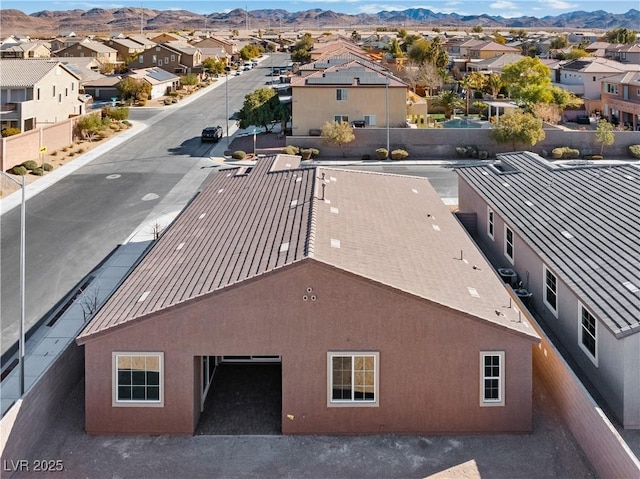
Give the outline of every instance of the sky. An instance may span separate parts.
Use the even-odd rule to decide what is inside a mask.
[[[293,12],[318,8],[347,14],[374,13],[385,10],[403,10],[411,8],[423,8],[442,13],[457,13],[463,15],[486,14],[496,16],[510,17],[527,16],[542,17],[576,11],[587,11],[604,10],[611,13],[624,13],[631,9],[640,9],[639,0],[621,0],[606,3],[601,0],[536,0],[532,1],[526,0],[453,0],[449,1],[427,0],[392,0],[388,1],[364,0],[276,0],[232,1],[181,0],[146,0],[130,1],[126,0],[84,1],[29,1],[1,0],[0,9],[16,9],[28,14],[45,10],[61,10],[102,8],[106,9],[126,7],[142,7],[157,10],[175,10],[180,9],[199,14],[206,14],[229,11],[235,8],[240,8],[249,10],[270,9],[281,9]]]

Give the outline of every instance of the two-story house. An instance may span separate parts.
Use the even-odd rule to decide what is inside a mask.
[[[137,60],[129,66],[134,69],[157,67],[172,73],[179,74],[183,74],[199,72],[202,67],[202,51],[198,48],[183,42],[171,42],[167,43],[156,44],[153,48],[146,50],[138,55]]]
[[[237,43],[234,41],[226,39],[220,37],[216,37],[212,36],[193,43],[193,47],[194,46],[203,50],[208,48],[217,49],[223,49],[229,57],[230,57],[238,53]]]
[[[26,42],[15,44],[3,44],[0,48],[0,58],[12,58],[16,59],[39,58],[47,58],[51,57],[51,52],[46,43],[36,41],[34,42]]]
[[[28,131],[43,125],[54,123],[85,112],[83,104],[78,98],[80,89],[80,78],[59,61],[43,59],[39,60],[35,59],[31,60],[0,59],[0,97],[1,111],[0,116],[1,128],[17,128],[23,131]]]
[[[118,62],[125,62],[134,60],[138,54],[145,51],[145,46],[133,40],[126,38],[112,38],[104,42],[108,47],[115,49],[117,53],[116,57]]]
[[[54,56],[62,58],[67,57],[91,57],[96,59],[103,65],[111,64],[113,65],[118,62],[117,54],[118,54],[117,50],[101,42],[95,41],[83,41],[76,44],[55,52]]]
[[[542,326],[553,333],[572,362],[603,399],[606,407],[625,428],[640,429],[640,237],[637,232],[640,215],[640,171],[632,165],[557,165],[529,152],[500,154],[496,163],[457,168],[459,211],[475,218],[472,236],[496,268],[507,268],[515,271],[522,286],[521,295],[528,298],[530,308]]]
[[[640,44],[636,43],[631,44],[610,44],[605,50],[605,56],[619,62],[640,65]]]
[[[510,47],[493,41],[485,41],[468,47],[468,58],[471,60],[479,60],[491,58],[507,54],[522,54],[519,48]]]
[[[602,116],[607,119],[610,123],[623,125],[636,131],[640,131],[640,72],[629,72],[607,77],[602,80],[601,102],[602,104]]]
[[[407,84],[390,73],[380,71],[356,60],[342,65],[333,66],[306,76],[294,77],[291,82],[292,96],[292,131],[294,135],[309,135],[311,130],[318,130],[328,121],[332,121],[352,123],[356,121],[363,126],[383,128],[405,126],[407,116]]]
[[[512,304],[511,296],[426,178],[303,166],[299,157],[279,155],[260,158],[252,168],[235,168],[214,176],[146,255],[77,338],[85,357],[85,430],[90,434],[193,434],[201,417],[227,398],[217,399],[210,391],[220,390],[231,366],[234,381],[242,380],[237,361],[256,369],[267,364],[279,371],[253,398],[254,409],[273,418],[283,434],[332,434],[527,433],[532,427],[532,354],[539,340],[524,311]],[[279,401],[264,400],[267,387]],[[234,421],[247,423],[244,410]]]

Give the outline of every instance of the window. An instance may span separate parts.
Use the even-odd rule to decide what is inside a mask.
[[[376,116],[374,115],[364,115],[365,126],[376,126]]]
[[[488,208],[487,213],[487,233],[490,238],[494,239],[494,211],[490,208]]]
[[[543,267],[544,277],[544,283],[543,288],[544,294],[543,301],[546,306],[551,310],[554,316],[558,317],[557,306],[557,279],[555,275],[545,266]]]
[[[169,57],[165,57],[165,64],[168,64],[169,62]],[[173,59],[173,54],[172,57]]]
[[[158,66],[162,66],[163,64],[162,60],[159,60],[158,62]]]
[[[504,236],[504,254],[507,258],[513,265],[514,262],[514,237],[513,232],[510,228],[505,225]]]
[[[157,57],[156,55],[152,55],[152,63],[155,64],[157,63]]]
[[[342,88],[338,88],[336,91],[336,100],[339,101],[347,101],[347,89]]]
[[[580,345],[597,367],[597,330],[596,324],[597,322],[594,316],[581,304],[579,308],[580,314],[580,329],[579,333],[580,339]]]
[[[505,404],[504,395],[504,386],[505,382],[504,367],[504,361],[505,353],[501,351],[499,352],[480,352],[480,395],[481,399],[480,406],[502,406]]]
[[[140,64],[143,64],[144,62],[144,57],[143,55],[139,55],[138,60]]]
[[[171,62],[175,62],[176,61],[176,57],[175,54],[172,54],[171,57]]]
[[[36,93],[37,96],[37,100],[40,100],[40,88],[37,88]]]
[[[57,86],[53,85],[53,93],[52,95],[55,99],[56,93],[56,87]]]
[[[349,122],[349,118],[348,115],[335,115],[334,117],[334,121],[338,123],[347,123]]]
[[[113,352],[114,376],[114,385],[113,406],[163,406],[163,353],[117,353]]]
[[[357,353],[344,352],[336,353],[328,352],[328,406],[378,406],[378,367],[379,353],[375,352]]]

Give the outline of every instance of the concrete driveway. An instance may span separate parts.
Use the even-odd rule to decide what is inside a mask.
[[[437,478],[464,479],[483,478],[498,479],[593,478],[597,476],[569,433],[559,421],[555,406],[539,381],[534,376],[534,432],[527,435],[464,436],[235,436],[215,436],[199,435],[184,437],[155,436],[99,437],[88,436],[83,431],[83,412],[84,385],[80,384],[69,399],[54,427],[45,434],[29,459],[29,466],[42,459],[62,460],[65,471],[54,474],[30,471],[15,472],[11,477],[20,478],[38,477],[73,478],[134,478],[138,479],[215,478],[329,478],[333,479],[382,478]],[[10,473],[5,470],[2,477],[8,477]]]

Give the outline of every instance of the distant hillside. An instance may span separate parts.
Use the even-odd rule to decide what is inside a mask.
[[[0,10],[0,24],[3,37],[12,34],[27,34],[33,36],[56,35],[72,31],[78,33],[102,33],[139,32],[141,27],[146,31],[187,30],[212,30],[243,29],[247,26],[252,30],[273,28],[278,29],[366,29],[378,26],[417,28],[437,27],[442,28],[471,28],[477,25],[487,28],[527,28],[607,30],[622,27],[637,29],[640,24],[640,11],[633,9],[624,14],[614,14],[603,11],[589,12],[577,11],[556,16],[504,18],[500,16],[481,15],[463,16],[454,13],[448,14],[438,13],[422,8],[415,8],[402,11],[382,11],[375,14],[350,15],[319,9],[293,12],[277,9],[252,10],[247,13],[242,9],[236,9],[226,13],[212,13],[205,16],[182,10],[156,10],[136,8],[123,8],[107,9],[95,8],[88,11],[77,9],[65,11],[43,11],[28,15],[18,10]]]

